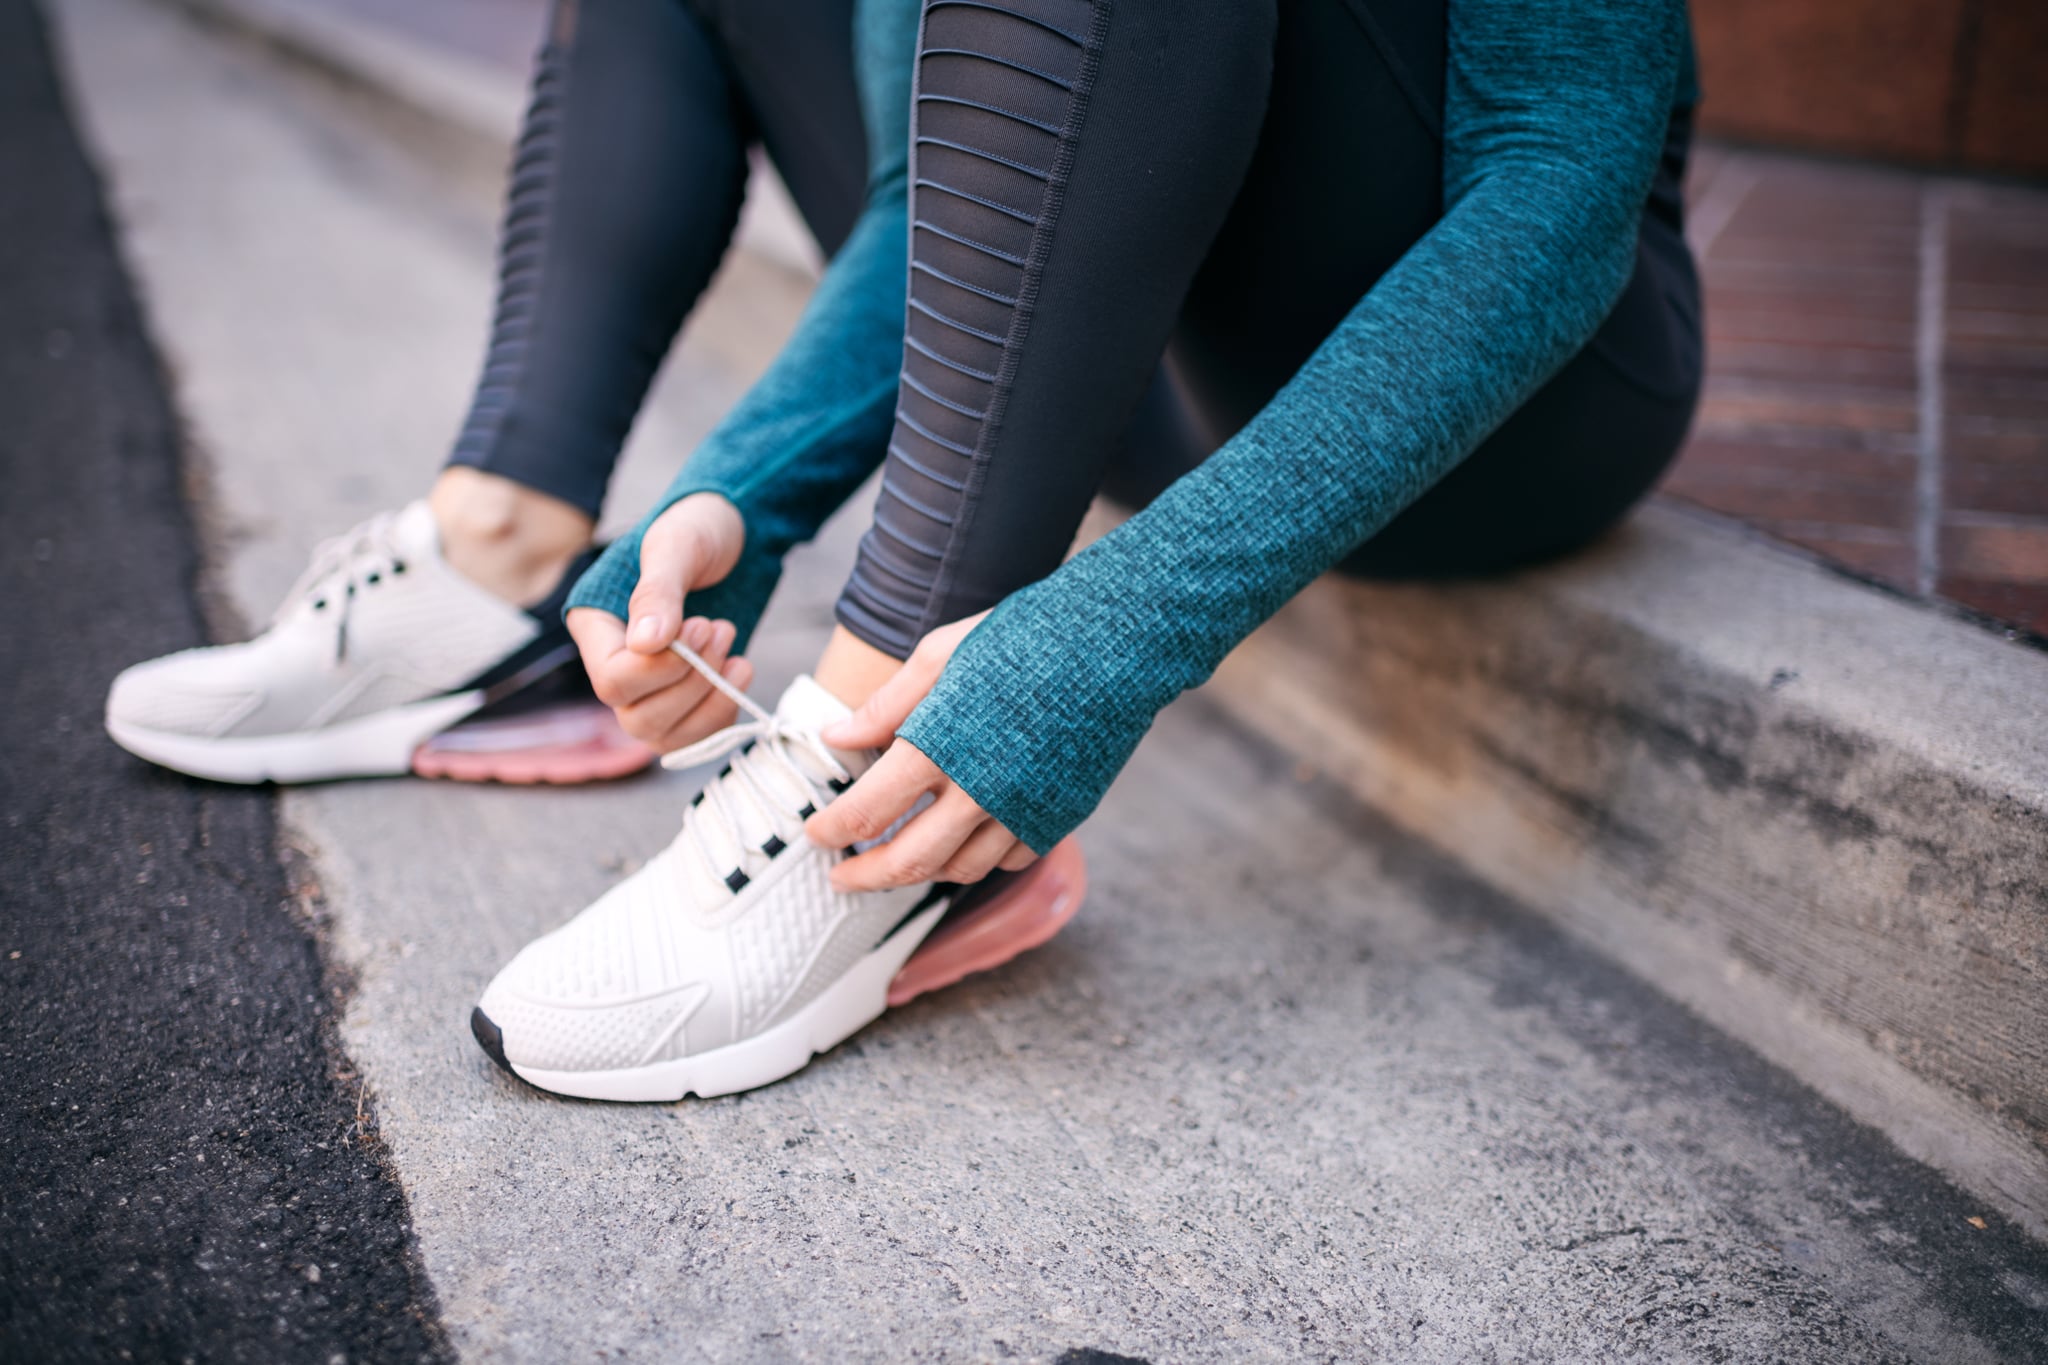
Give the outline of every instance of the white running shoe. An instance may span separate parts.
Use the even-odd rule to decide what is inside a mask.
[[[893,978],[945,913],[958,888],[941,883],[850,895],[831,888],[829,871],[842,856],[808,841],[802,823],[873,760],[828,749],[817,731],[849,710],[807,676],[795,680],[771,716],[681,645],[675,648],[752,718],[666,757],[668,767],[693,767],[743,745],[691,805],[673,844],[562,927],[528,945],[492,980],[472,1015],[472,1030],[497,1064],[537,1087],[563,1094],[604,1100],[673,1101],[690,1094],[709,1097],[763,1086],[797,1071],[884,1012]]]
[[[396,513],[382,514],[321,547],[265,632],[248,643],[188,650],[131,667],[116,678],[107,700],[106,726],[114,741],[141,758],[196,776],[231,782],[292,782],[407,773],[424,743],[458,723],[576,661],[575,649],[560,621],[559,601],[524,610],[507,604],[452,569],[441,556],[438,528],[425,502],[416,502]]]

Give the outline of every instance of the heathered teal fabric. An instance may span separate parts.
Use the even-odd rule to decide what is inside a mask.
[[[1208,678],[1230,648],[1451,469],[1591,338],[1630,278],[1639,220],[1668,118],[1685,42],[1682,0],[1449,0],[1443,218],[1360,302],[1281,393],[1232,440],[1137,515],[1040,582],[1008,597],[960,646],[936,687],[900,732],[1033,849],[1046,850],[1085,820],[1163,706]],[[810,334],[816,304],[799,339],[813,355],[840,355],[824,374],[791,373],[782,409],[748,400],[720,430],[820,410],[807,384],[860,378],[893,395],[897,352],[856,365],[839,338]],[[772,494],[777,537],[813,513],[812,530],[832,509],[762,485],[742,482],[752,558],[756,515]],[[859,475],[879,461],[891,408],[880,399],[860,430],[870,444]],[[903,225],[899,203],[889,304],[900,349]],[[624,613],[630,570],[601,595],[579,585],[577,601]],[[906,91],[908,50],[863,46],[863,60],[890,58],[894,88]],[[789,451],[756,446],[784,479],[798,474]],[[677,488],[724,487],[693,478],[699,452]],[[865,286],[882,292],[880,261]]]
[[[617,539],[574,587],[567,608],[594,606],[624,619],[638,577],[641,537],[651,521],[681,497],[707,491],[722,494],[740,508],[746,528],[745,548],[736,569],[720,584],[688,595],[687,612],[736,622],[740,632],[735,650],[743,650],[778,580],[786,553],[815,534],[884,458],[893,416],[903,337],[906,285],[910,86],[919,14],[917,0],[863,0],[855,10],[855,47],[868,146],[869,180],[863,214],[827,269],[793,334],[769,369],[696,449],[665,493],[631,532]]]

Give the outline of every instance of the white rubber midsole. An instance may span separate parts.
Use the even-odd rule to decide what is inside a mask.
[[[761,1087],[802,1069],[814,1055],[826,1052],[881,1015],[886,1008],[889,983],[947,910],[943,900],[925,910],[789,1018],[759,1034],[695,1056],[634,1068],[599,1071],[553,1071],[511,1064],[515,1073],[535,1086],[558,1094],[609,1101],[678,1101],[691,1094],[709,1098]]]
[[[343,778],[400,775],[410,772],[413,752],[423,742],[477,711],[484,703],[484,692],[474,690],[401,706],[317,730],[265,736],[212,739],[150,730],[107,719],[108,734],[122,747],[144,759],[181,772],[218,781],[239,783],[316,781]]]

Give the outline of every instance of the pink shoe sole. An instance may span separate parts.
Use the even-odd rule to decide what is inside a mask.
[[[624,777],[649,767],[656,755],[625,734],[609,709],[593,702],[564,704],[505,718],[458,725],[422,744],[412,755],[412,770],[417,776],[458,781],[569,785]]]
[[[996,967],[1052,939],[1079,909],[1086,892],[1086,866],[1077,842],[1071,837],[1061,842],[998,894],[955,921],[943,925],[924,942],[892,980],[887,997],[888,1006],[898,1007],[926,992],[953,984],[969,975]]]

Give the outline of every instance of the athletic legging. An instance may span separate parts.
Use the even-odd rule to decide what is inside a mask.
[[[1282,0],[1274,9],[1227,0],[928,0],[912,114],[910,301],[898,406],[878,506],[837,615],[858,636],[900,658],[930,627],[977,612],[1056,568],[1096,491],[1138,505],[1216,448],[1269,401],[1350,308],[1439,217],[1446,0]],[[748,127],[757,127],[822,242],[836,243],[857,211],[863,165],[851,71],[850,0],[736,0],[722,17],[699,0],[581,0],[580,15],[565,4],[541,61],[508,219],[503,290],[486,378],[457,456],[592,509],[654,369],[731,233]],[[1356,552],[1346,569],[1382,577],[1484,574],[1557,556],[1602,534],[1645,493],[1680,447],[1699,385],[1698,285],[1680,227],[1690,108],[1679,108],[1644,216],[1634,277],[1597,338],[1457,468]]]
[[[500,474],[597,515],[619,452],[659,365],[730,243],[746,186],[748,148],[759,144],[773,162],[815,238],[829,255],[846,238],[863,204],[866,153],[853,70],[851,0],[555,0],[512,170],[502,233],[495,318],[481,377],[450,462]]]
[[[1440,215],[1445,3],[1285,0],[1275,8],[1231,0],[927,0],[913,100],[910,312],[895,426],[874,523],[838,609],[843,625],[898,657],[929,629],[984,609],[1057,568],[1093,495],[1104,486],[1138,504],[1218,447],[1273,397],[1349,310]],[[1681,445],[1699,385],[1698,283],[1680,229],[1690,107],[1674,115],[1656,188],[1644,212],[1635,277],[1598,337],[1458,468],[1360,549],[1348,568],[1377,575],[1438,576],[1489,572],[1552,557],[1598,536],[1646,492]]]

